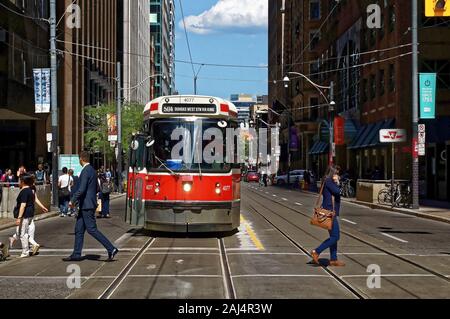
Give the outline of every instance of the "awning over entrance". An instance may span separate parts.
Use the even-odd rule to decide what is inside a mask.
[[[363,148],[376,147],[381,145],[379,138],[379,131],[383,129],[387,129],[394,128],[395,120],[393,119],[388,119],[386,120],[366,125],[362,127],[357,133],[355,138],[348,148],[351,149],[359,149]]]
[[[36,121],[40,119],[36,118],[26,115],[12,111],[8,109],[0,108],[0,120],[13,121]]]
[[[312,147],[309,153],[311,155],[319,155],[328,153],[329,149],[329,144],[321,141],[317,141]]]

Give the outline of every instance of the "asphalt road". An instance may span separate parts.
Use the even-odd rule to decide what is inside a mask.
[[[113,263],[106,263],[106,251],[87,234],[85,244],[86,260],[75,264],[63,263],[61,258],[69,255],[73,246],[74,219],[59,217],[38,222],[36,238],[42,246],[40,255],[24,260],[15,258],[20,254],[18,242],[10,260],[0,264],[0,298],[149,298],[154,299],[175,298],[179,299],[232,298],[450,298],[450,225],[396,213],[374,210],[352,204],[343,204],[341,219],[342,236],[339,245],[339,256],[348,265],[344,268],[326,268],[328,253],[322,255],[323,267],[312,265],[308,253],[326,238],[326,232],[309,225],[309,219],[315,200],[314,196],[275,187],[262,188],[255,184],[244,184],[242,192],[241,226],[235,234],[178,235],[172,234],[152,234],[134,229],[123,222],[125,204],[123,198],[112,201],[112,219],[98,221],[99,229],[122,250]],[[13,230],[0,232],[0,240],[5,242]],[[379,277],[369,277],[374,265],[380,270]],[[378,285],[368,285],[368,279]]]

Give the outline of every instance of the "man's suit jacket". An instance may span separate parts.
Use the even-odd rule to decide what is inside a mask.
[[[97,175],[95,169],[91,165],[87,165],[82,171],[77,184],[76,190],[71,200],[73,204],[78,206],[80,210],[95,210],[97,207],[97,189],[98,191],[97,182]]]

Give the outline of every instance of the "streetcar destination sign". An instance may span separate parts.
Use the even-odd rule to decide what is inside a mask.
[[[166,114],[201,114],[205,113],[210,114],[215,114],[217,111],[217,107],[214,105],[201,105],[191,104],[187,105],[171,104],[164,104],[162,107],[162,112]]]
[[[383,143],[397,143],[406,142],[407,137],[406,130],[402,129],[383,129],[385,130],[380,130],[380,142]]]

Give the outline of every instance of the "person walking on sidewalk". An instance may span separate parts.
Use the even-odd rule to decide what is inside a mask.
[[[86,231],[106,248],[108,255],[108,261],[112,261],[119,251],[98,229],[96,223],[95,212],[97,205],[97,175],[95,169],[89,164],[89,153],[84,151],[80,155],[80,164],[83,168],[80,176],[78,188],[71,200],[69,204],[70,207],[78,206],[79,208],[75,229],[75,240],[73,254],[62,261],[70,262],[82,260],[82,252],[84,237]]]
[[[14,216],[16,219],[17,232],[20,236],[21,241],[22,245],[22,253],[20,258],[26,258],[30,256],[29,244],[31,243],[33,247],[33,254],[35,254],[40,247],[34,240],[34,238],[30,237],[30,226],[33,222],[35,209],[35,194],[32,188],[34,184],[34,176],[27,174],[22,174],[19,179],[19,183],[21,190],[17,198],[17,204],[14,210]]]
[[[36,243],[35,238],[35,234],[36,228],[35,223],[33,218],[30,223],[28,232],[29,236],[29,242],[31,243],[35,243],[31,248],[32,250],[32,255],[36,255],[40,249],[40,245]],[[36,185],[34,180],[33,185],[31,187],[34,195],[35,203],[36,204],[41,208],[43,213],[48,213],[49,211],[42,203],[39,199],[37,195]],[[9,249],[12,249],[15,242],[19,239],[20,235],[19,234],[20,232],[18,226],[14,235],[9,238]]]
[[[339,267],[346,266],[343,262],[338,260],[337,252],[338,242],[340,238],[340,232],[339,219],[341,199],[340,197],[339,176],[339,167],[330,167],[327,175],[325,178],[323,190],[323,200],[322,207],[327,210],[331,211],[334,209],[335,213],[335,217],[334,217],[331,231],[329,231],[330,237],[325,241],[316,249],[311,252],[311,255],[315,264],[319,264],[319,257],[321,253],[327,249],[330,249],[330,266]]]
[[[69,169],[68,174],[72,179],[73,180],[70,192],[70,198],[72,198],[78,188],[78,184],[79,179],[78,176],[74,176],[74,171],[73,169]],[[69,214],[67,214],[71,217],[75,215],[75,213],[76,209],[72,207],[71,209],[69,206]]]
[[[100,218],[110,218],[110,195],[113,189],[113,187],[112,182],[111,182],[107,179],[106,174],[100,173],[98,179],[100,192],[99,193],[99,198],[101,201],[101,213]]]
[[[58,186],[59,191],[58,198],[59,196],[60,217],[65,217],[68,215],[69,209],[68,205],[70,200],[70,192],[71,188],[73,185],[73,180],[69,174],[68,173],[68,169],[65,167],[62,169],[63,175],[59,177]]]

